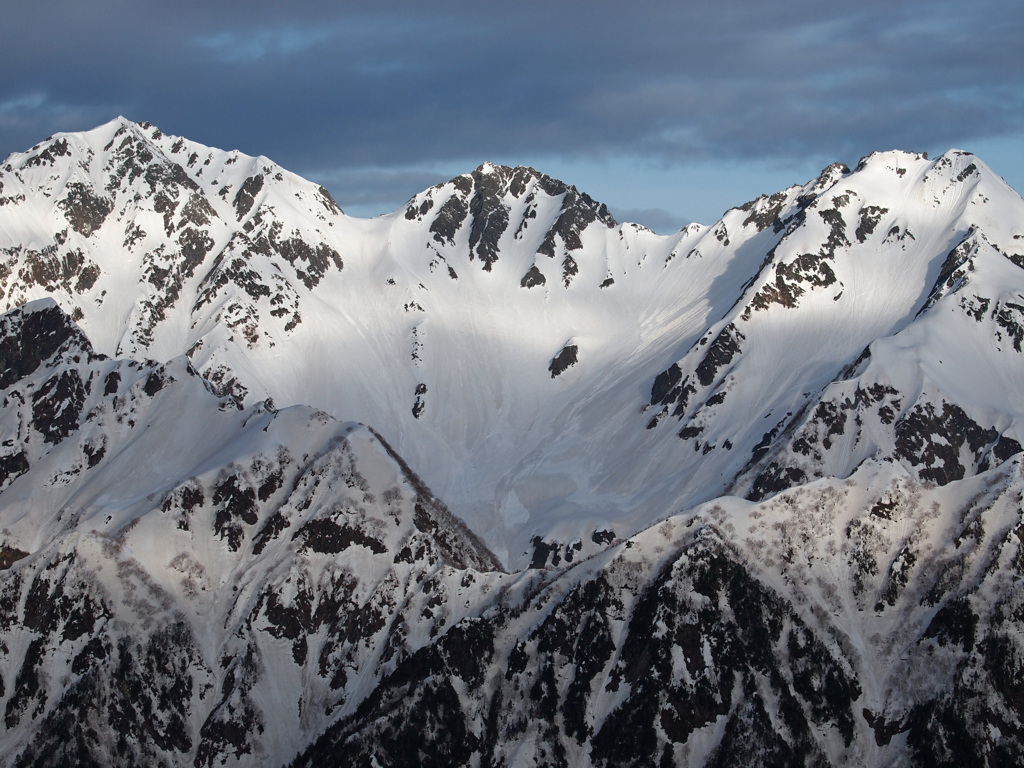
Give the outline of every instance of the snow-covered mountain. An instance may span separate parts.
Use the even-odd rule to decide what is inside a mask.
[[[1021,282],[1015,261],[1024,262],[1021,198],[977,159],[955,150],[934,161],[898,152],[869,156],[854,172],[832,165],[817,180],[733,209],[711,228],[692,226],[668,238],[613,221],[605,208],[573,188],[527,168],[482,167],[414,197],[403,210],[368,221],[345,217],[326,192],[266,160],[210,149],[121,119],[87,133],[59,136],[7,161],[0,176],[0,252],[6,308],[49,295],[56,299],[104,354],[166,360],[185,353],[219,390],[249,404],[271,397],[278,406],[303,403],[374,426],[511,568],[532,562],[536,539],[589,552],[596,531],[626,536],[672,512],[726,493],[777,490],[805,477],[848,473],[865,457],[895,453],[911,465],[923,461],[900,436],[933,409],[955,408],[980,429],[998,432],[964,460],[968,474],[1003,440],[999,456],[1022,439],[1020,390],[999,384],[1020,380]],[[799,429],[840,430],[837,419],[871,408],[875,415],[812,468],[801,468]],[[971,336],[984,343],[963,345],[981,359],[940,369],[943,349]],[[845,410],[836,405],[874,386],[900,390]],[[920,367],[905,366],[908,345],[922,358]]]
[[[0,696],[9,764],[481,765],[1016,764],[1024,746],[1022,595],[1024,385],[1024,200],[974,156],[954,149],[935,160],[902,152],[879,153],[729,211],[711,227],[693,225],[668,238],[614,220],[600,202],[532,169],[483,165],[372,221],[346,217],[326,191],[261,158],[215,150],[121,119],[83,134],[58,134],[0,167],[0,419]]]

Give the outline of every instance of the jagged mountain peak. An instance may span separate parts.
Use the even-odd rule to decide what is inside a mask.
[[[465,232],[470,261],[477,260],[484,271],[491,271],[504,244],[521,249],[527,257],[542,256],[561,260],[561,280],[567,288],[579,270],[572,253],[582,248],[582,232],[596,222],[608,228],[618,226],[606,207],[571,186],[524,166],[500,166],[485,162],[473,171],[436,186],[413,198],[405,208],[405,218],[410,221],[430,221],[431,246],[436,250],[445,246],[455,246],[461,232]],[[544,284],[547,279],[534,263],[522,281],[525,288]]]
[[[735,220],[766,237],[765,258],[729,311],[652,382],[649,429],[673,429],[684,443],[692,445],[704,471],[727,464],[721,474],[741,478],[726,488],[758,499],[821,476],[847,476],[868,457],[898,461],[927,481],[947,483],[998,464],[1018,451],[1024,434],[1015,387],[1008,386],[1007,371],[1022,371],[1017,347],[1024,303],[1021,240],[1015,235],[1023,212],[1019,197],[972,155],[954,150],[933,161],[911,153],[875,153],[852,170],[831,165],[815,180],[733,210],[718,225],[722,237],[735,236]],[[758,404],[755,419],[746,405],[741,417],[752,429],[728,421],[729,401]],[[961,366],[947,364],[952,359],[972,359],[968,369],[987,372],[979,382],[964,378]],[[937,449],[925,435],[942,433],[947,449]]]
[[[496,164],[486,160],[474,170],[460,175],[433,188],[438,190],[451,186],[464,195],[472,195],[482,185],[479,193],[504,196],[506,193],[517,199],[538,189],[552,198],[567,194],[577,197],[598,208],[602,208],[602,204],[595,202],[589,195],[580,192],[572,185],[543,173],[529,166],[512,166]]]
[[[512,167],[483,163],[473,171],[428,189],[410,201],[404,214],[409,221],[430,220],[431,247],[437,252],[445,246],[455,247],[463,231],[470,260],[478,260],[484,272],[492,270],[502,251],[512,247],[522,251],[525,257],[536,260],[522,271],[520,284],[525,288],[547,284],[547,278],[535,258],[541,256],[559,260],[561,268],[560,282],[567,288],[580,269],[572,254],[582,249],[583,231],[596,222],[611,229],[617,225],[604,204],[598,203],[572,186],[525,166]]]
[[[284,184],[286,192],[300,192],[290,187],[310,185],[264,156],[249,156],[237,150],[226,151],[206,146],[179,136],[168,135],[148,122],[137,123],[120,117],[89,131],[56,134],[24,153],[9,155],[3,171],[51,196],[63,186],[76,181],[94,187],[94,194],[116,199],[126,195],[136,202],[140,191],[152,196],[162,193],[176,200],[179,186],[210,196],[209,202],[218,213],[240,207],[239,195],[245,183],[257,178]],[[338,214],[340,210],[323,187],[312,187],[324,198],[316,200],[330,213]],[[248,200],[240,217],[252,209],[252,201]]]

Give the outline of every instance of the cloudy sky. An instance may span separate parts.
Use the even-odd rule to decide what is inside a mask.
[[[1024,6],[1021,0],[824,2],[817,0],[679,2],[467,2],[287,2],[183,0],[6,0],[0,62],[0,158],[58,131],[89,129],[119,114],[210,145],[264,155],[326,186],[351,215],[375,215],[392,210],[422,188],[490,162],[529,165],[567,181],[609,205],[616,215],[667,233],[690,221],[712,222],[729,207],[808,179],[833,160],[852,164],[869,151],[899,148],[937,154],[953,146],[973,151],[1016,188],[1024,191]]]

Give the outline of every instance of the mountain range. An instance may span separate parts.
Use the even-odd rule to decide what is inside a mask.
[[[0,166],[0,578],[0,749],[12,766],[145,764],[307,766],[1015,765],[1024,751],[1024,476],[1024,200],[977,157],[956,149],[937,157],[885,151],[729,210],[711,226],[693,224],[668,237],[614,219],[604,204],[532,168],[482,165],[371,221],[346,216],[328,192],[263,158],[223,152],[120,118],[86,133],[56,135]]]

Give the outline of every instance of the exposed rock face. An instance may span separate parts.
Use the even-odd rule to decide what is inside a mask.
[[[551,361],[548,368],[551,374],[551,378],[555,378],[574,365],[578,362],[578,346],[567,342],[558,353]]]
[[[814,183],[750,203],[726,215],[718,230],[722,238],[738,236],[727,223],[745,213],[742,227],[754,227],[770,245],[759,270],[727,313],[691,345],[686,355],[654,377],[649,404],[649,430],[678,419],[677,434],[700,457],[744,450],[748,461],[727,487],[756,501],[817,478],[849,475],[867,458],[900,462],[923,481],[946,484],[998,465],[1021,449],[1020,419],[1007,398],[993,411],[977,404],[975,393],[944,366],[966,354],[965,338],[992,357],[980,367],[991,371],[1017,368],[1015,306],[1024,286],[1012,256],[1014,235],[997,234],[961,220],[947,246],[936,253],[929,270],[917,271],[927,290],[907,294],[908,313],[890,323],[867,322],[873,330],[859,337],[861,323],[882,292],[891,297],[891,284],[853,284],[862,265],[845,259],[886,253],[908,265],[916,238],[893,206],[871,203],[855,182],[858,174],[889,175],[906,184],[906,164],[924,164],[923,157],[898,155],[866,157],[854,173],[841,166],[828,167]],[[938,209],[974,175],[968,155],[952,150],[920,177]],[[753,388],[766,393],[750,430],[736,423],[736,402]],[[791,353],[768,353],[759,346],[778,333],[790,339]],[[782,387],[797,382],[771,355],[818,373],[799,377],[798,390]],[[770,388],[757,383],[767,374],[774,383]],[[786,316],[806,311],[804,322]]]
[[[53,300],[42,300],[26,306],[20,311],[0,315],[0,388],[6,389],[16,382],[35,373],[40,365],[62,352],[89,350],[88,343],[83,334]]]
[[[535,253],[553,259],[561,255],[564,281],[567,288],[577,270],[569,252],[582,250],[581,234],[594,222],[613,229],[617,224],[606,207],[572,187],[527,167],[494,166],[486,162],[474,171],[431,189],[413,199],[406,208],[405,219],[421,221],[434,209],[436,200],[447,197],[437,210],[429,228],[434,242],[439,245],[455,245],[456,235],[468,220],[468,243],[470,260],[479,260],[484,271],[490,271],[500,256],[503,236],[512,228],[512,241],[524,240],[529,230],[547,226]],[[523,280],[523,287],[544,284],[544,276],[534,267]],[[550,212],[538,219],[539,210],[553,211],[551,202],[557,202],[558,208],[554,216]]]

